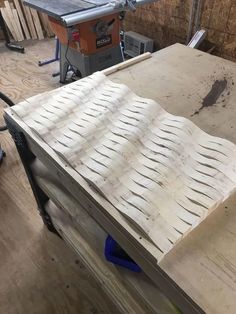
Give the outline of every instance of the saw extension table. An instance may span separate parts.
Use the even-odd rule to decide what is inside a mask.
[[[198,226],[179,242],[159,261],[152,244],[144,239],[143,234],[132,228],[132,224],[93,187],[93,182],[89,183],[78,172],[74,171],[62,155],[59,155],[36,133],[11,109],[6,109],[5,118],[24,165],[37,201],[40,213],[46,225],[53,231],[57,231],[75,250],[114,302],[119,312],[146,313],[175,313],[176,311],[153,284],[157,287],[177,306],[185,313],[235,314],[236,294],[235,274],[236,264],[235,237],[236,215],[235,209],[236,197],[234,192]],[[236,77],[236,64],[181,45],[177,44],[153,54],[151,58],[125,68],[121,65],[112,70],[105,70],[111,82],[124,84],[141,97],[153,99],[170,113],[176,115],[171,127],[179,121],[179,115],[191,120],[204,131],[210,134],[236,143],[234,124],[236,113],[235,105],[236,95],[235,83]],[[142,269],[144,273],[133,276],[105,262],[102,252],[106,234],[110,234]],[[212,138],[210,147],[211,154],[216,154],[215,144],[224,147],[222,156],[231,151],[226,147],[230,143],[219,138]],[[43,97],[57,97],[54,91],[32,98],[34,105],[44,103]],[[214,168],[215,162],[213,157],[209,172]],[[112,88],[120,88],[117,84]],[[235,145],[231,143],[232,151]],[[141,104],[145,103],[138,98]],[[183,148],[188,152],[188,147]]]
[[[156,0],[71,0],[60,1],[54,0],[49,1],[41,0],[25,0],[24,4],[29,6],[48,15],[50,24],[53,31],[57,37],[60,43],[60,82],[64,83],[68,69],[75,69],[79,76],[84,77],[119,63],[123,61],[123,54],[121,50],[120,41],[121,22],[125,16],[125,11],[130,10],[135,10],[136,7],[147,3],[158,1]]]

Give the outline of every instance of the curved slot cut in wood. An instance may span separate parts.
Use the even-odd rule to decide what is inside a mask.
[[[152,100],[142,98],[133,93],[127,86],[111,82],[104,74],[98,72],[90,76],[49,93],[45,93],[24,101],[11,109],[35,132],[62,157],[86,180],[91,184],[118,210],[154,244],[161,253],[159,261],[185,236],[196,227],[222,202],[234,192],[236,187],[236,146],[229,141],[211,136],[201,130],[189,120],[169,114],[158,104]]]

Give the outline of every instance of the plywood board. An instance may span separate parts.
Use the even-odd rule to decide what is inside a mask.
[[[37,34],[38,39],[42,40],[43,38],[44,40],[44,37],[42,29],[38,15],[37,11],[33,9],[30,9],[30,10],[32,17],[35,27]]]
[[[30,39],[31,38],[29,32],[28,27],[26,23],[24,15],[20,4],[19,0],[14,0],[14,3],[20,19],[20,22],[22,26],[25,36],[26,39]]]
[[[43,26],[45,30],[48,37],[50,37],[54,36],[54,34],[51,29],[49,22],[48,17],[45,13],[39,12],[38,13],[40,18]]]
[[[206,217],[236,190],[236,146],[228,141],[210,136],[202,131],[187,119],[169,114],[165,111],[154,101],[139,97],[125,86],[113,83],[101,73],[96,73],[89,77],[62,88],[53,93],[40,95],[36,98],[20,104],[12,109],[21,119],[64,159],[95,189],[127,218],[136,229],[149,241],[155,244],[158,254],[158,262],[185,236],[203,221]]]
[[[16,41],[18,40],[14,27],[13,27],[11,19],[9,18],[7,13],[6,8],[0,8],[3,18],[8,28],[12,35],[14,40]]]
[[[236,109],[235,105],[236,99],[236,64],[197,50],[192,50],[180,44],[176,44],[153,54],[152,58],[137,64],[131,67],[115,73],[110,76],[112,81],[125,84],[141,96],[151,98],[162,105],[168,112],[188,118],[204,131],[212,135],[225,138],[236,144],[235,120],[236,116]],[[236,213],[235,209],[236,195],[234,194],[213,213],[202,224],[176,245],[174,249],[161,261],[160,266],[172,279],[208,313],[221,314],[221,313],[234,314],[236,306],[235,292],[236,288],[234,270],[236,263],[236,251],[234,250],[236,238],[234,230],[236,225]],[[215,82],[225,82],[224,89],[217,92],[217,96],[213,101],[209,101],[207,106],[203,106],[204,101],[214,90]]]
[[[6,14],[8,18],[11,22],[11,24],[14,30],[15,37],[16,37],[18,41],[21,41],[22,39],[20,32],[20,29],[19,31],[18,26],[16,20],[14,16],[9,2],[8,1],[4,1],[4,3],[6,10]]]
[[[29,29],[32,39],[37,39],[37,35],[33,21],[29,7],[25,6],[22,1],[22,0],[21,1],[23,8],[25,14],[26,20],[28,24]]]
[[[19,37],[21,40],[22,41],[24,40],[24,36],[22,30],[19,18],[18,13],[16,9],[12,9],[12,13],[15,21],[16,26],[17,26]]]

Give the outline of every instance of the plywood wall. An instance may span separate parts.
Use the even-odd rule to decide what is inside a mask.
[[[126,30],[133,30],[152,38],[155,40],[156,49],[163,48],[177,42],[184,43],[186,42],[190,10],[192,0],[161,0],[151,5],[142,6],[134,13],[127,13],[124,25]],[[203,0],[200,25],[208,30],[207,42],[207,47],[215,46],[214,54],[224,57],[231,60],[236,61],[236,0]]]

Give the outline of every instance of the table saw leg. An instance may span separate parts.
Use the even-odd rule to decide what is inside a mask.
[[[65,83],[67,74],[69,69],[69,63],[63,59],[61,57],[60,59],[60,83]]]

